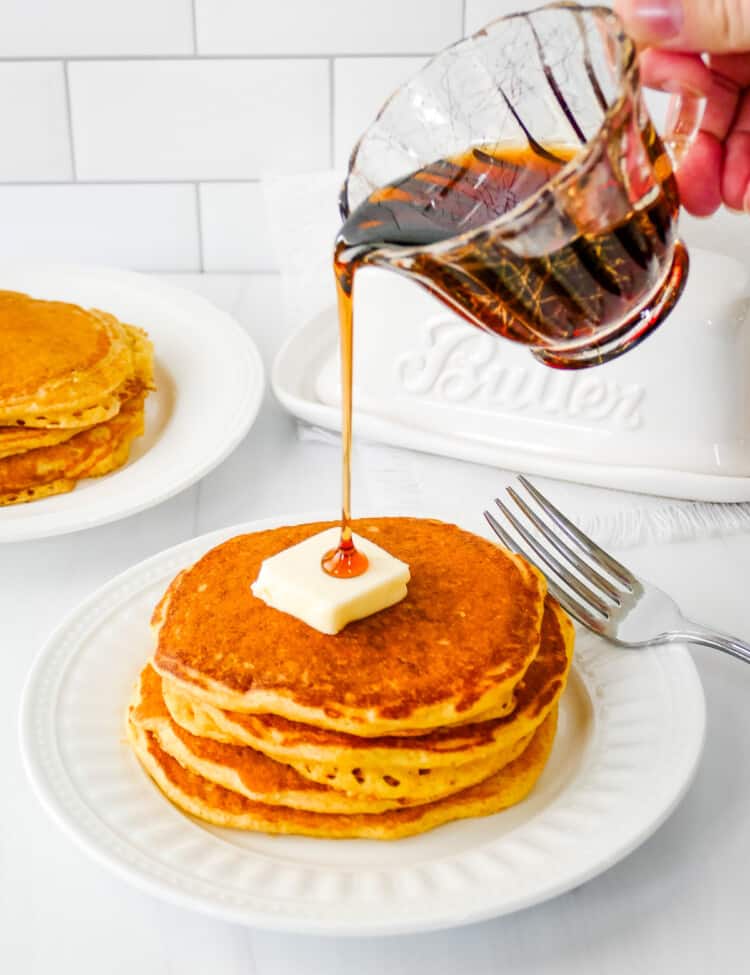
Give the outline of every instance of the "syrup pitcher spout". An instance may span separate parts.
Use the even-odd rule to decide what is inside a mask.
[[[576,369],[605,362],[633,347],[666,318],[683,290],[688,270],[687,252],[676,236],[679,202],[670,155],[648,116],[640,88],[635,47],[610,9],[557,3],[530,12],[503,17],[436,56],[389,99],[353,151],[340,203],[344,223],[336,242],[336,272],[352,286],[354,271],[362,265],[379,265],[412,278],[478,328],[526,345],[541,362],[557,368]]]

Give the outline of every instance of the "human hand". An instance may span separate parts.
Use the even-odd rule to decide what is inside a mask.
[[[693,95],[707,99],[699,131],[676,174],[682,202],[688,211],[698,216],[709,216],[723,203],[728,207],[750,213],[750,0],[615,0],[615,9],[622,19],[628,32],[639,44],[648,45],[640,57],[641,78],[645,85],[679,95]],[[667,125],[675,129],[679,116],[675,111]],[[705,64],[700,53],[708,54]]]

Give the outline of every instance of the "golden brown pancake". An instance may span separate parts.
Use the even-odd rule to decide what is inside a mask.
[[[272,715],[254,715],[229,712],[202,703],[165,680],[163,686],[165,703],[175,722],[193,734],[223,742],[252,746],[278,761],[288,763],[306,777],[350,792],[381,796],[444,794],[445,772],[454,775],[461,768],[462,782],[477,781],[484,777],[479,770],[495,756],[503,756],[515,742],[533,733],[562,695],[573,654],[574,632],[572,623],[557,603],[546,597],[540,650],[516,688],[516,709],[508,717],[441,729],[416,737],[365,738],[300,724]]]
[[[430,801],[460,790],[486,778],[517,757],[529,743],[531,735],[516,742],[511,748],[484,761],[442,770],[428,782],[416,778],[419,788],[415,794],[394,794],[376,797],[360,790],[352,792],[335,788],[328,782],[317,783],[301,775],[289,765],[277,762],[249,746],[224,744],[190,734],[173,721],[164,703],[161,678],[148,664],[140,676],[128,719],[139,727],[154,734],[161,748],[185,768],[215,783],[256,801],[321,812],[374,813]]]
[[[114,391],[120,403],[138,394],[155,390],[154,377],[154,361],[153,346],[147,334],[143,329],[127,324],[122,324],[126,334],[131,354],[131,372],[127,379]],[[93,308],[92,313],[106,323],[116,323],[117,319],[112,316]]]
[[[15,426],[0,427],[0,460],[15,455],[21,454],[27,451],[41,447],[52,446],[65,442],[90,427],[81,427],[50,429]]]
[[[115,391],[133,375],[133,353],[124,326],[112,317],[93,313],[70,303],[38,300],[17,292],[0,291],[0,344],[4,352],[0,358],[0,426],[15,425],[34,427],[81,427],[104,421],[116,413],[120,402]]]
[[[103,475],[125,463],[133,440],[143,432],[144,418],[143,404],[144,395],[140,394],[127,401],[116,415],[106,422],[91,427],[60,444],[48,447],[42,447],[0,460],[0,505],[20,503],[71,490],[79,478]]]
[[[112,417],[118,412],[124,402],[154,388],[153,375],[153,351],[150,341],[142,330],[130,325],[124,326],[131,352],[132,366],[132,373],[117,389],[112,399]],[[8,426],[0,427],[0,459],[19,454],[37,448],[56,445],[66,441],[90,428],[91,425],[51,428],[18,426]],[[91,312],[100,315],[104,313]]]
[[[13,504],[24,503],[42,499],[51,496],[70,492],[75,488],[77,480],[62,478],[57,480],[4,493],[0,493],[0,506],[8,506]]]
[[[372,803],[373,811],[382,811],[399,803],[380,803],[368,797],[350,800],[347,795],[305,779],[287,765],[281,764],[246,746],[228,745],[190,735],[173,722],[164,704],[161,689],[161,677],[148,665],[141,674],[129,715],[130,724],[153,734],[162,749],[181,764],[208,779],[256,801],[274,805],[285,805],[322,812],[350,812],[367,811]]]
[[[133,748],[145,769],[168,798],[182,810],[217,826],[282,834],[295,834],[332,838],[396,839],[423,832],[452,820],[494,813],[520,802],[532,789],[544,768],[552,748],[558,712],[554,708],[534,735],[521,755],[498,772],[476,785],[435,802],[380,813],[342,814],[321,813],[253,801],[187,770],[161,748],[155,735],[132,722],[128,722],[128,733]]]
[[[25,454],[27,450],[34,450],[38,447],[53,447],[57,444],[64,443],[90,427],[72,427],[46,430],[40,427],[0,427],[0,460],[19,454]]]
[[[538,650],[546,586],[543,577],[524,560],[475,535],[439,521],[410,518],[379,518],[354,521],[353,528],[411,566],[412,579],[406,599],[389,609],[353,623],[333,637],[319,633],[300,621],[267,606],[249,590],[263,560],[332,525],[328,522],[274,529],[235,537],[218,546],[177,577],[153,616],[158,639],[153,663],[158,672],[204,702],[230,711],[276,714],[295,721],[369,737],[429,729],[468,720],[509,699]]]

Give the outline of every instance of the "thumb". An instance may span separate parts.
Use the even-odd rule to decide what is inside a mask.
[[[637,42],[689,52],[728,53],[750,52],[750,0],[615,0],[615,9],[622,19],[627,31]]]

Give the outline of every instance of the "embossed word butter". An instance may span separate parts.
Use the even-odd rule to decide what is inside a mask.
[[[410,576],[409,567],[366,538],[353,534],[355,547],[367,557],[370,565],[364,574],[351,578],[334,578],[320,567],[323,554],[339,545],[340,528],[335,527],[312,536],[264,561],[257,578],[251,587],[253,594],[271,607],[295,617],[323,633],[336,634],[352,621],[364,618],[393,605],[405,597]]]
[[[541,369],[534,363],[524,366],[509,364],[507,352],[490,335],[478,335],[466,329],[464,322],[454,322],[452,318],[435,316],[433,325],[423,333],[421,344],[405,353],[398,362],[396,374],[401,388],[409,394],[450,404],[464,404],[546,418],[585,420],[617,430],[635,430],[642,426],[641,408],[645,389],[639,384],[617,382],[597,375],[583,375],[573,378],[570,373]]]

